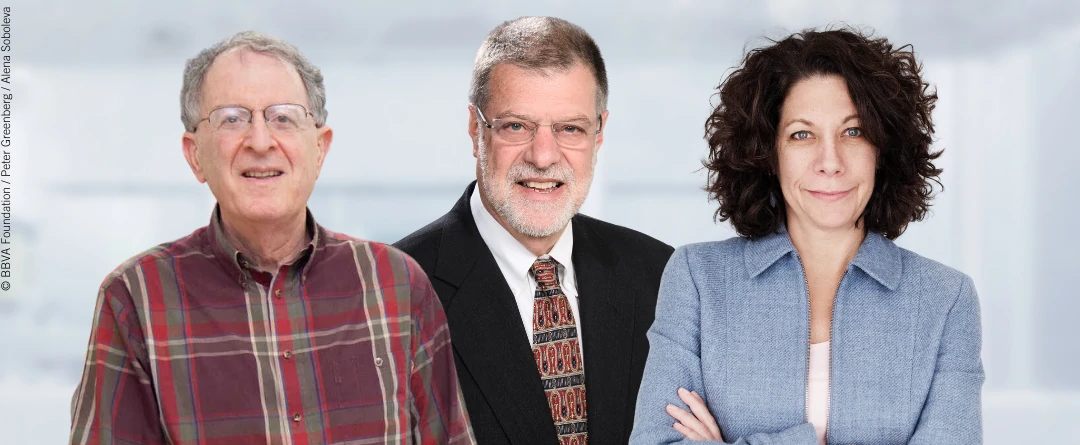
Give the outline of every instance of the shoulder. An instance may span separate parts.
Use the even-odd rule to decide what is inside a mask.
[[[121,292],[129,293],[133,281],[138,281],[140,275],[145,276],[149,272],[153,272],[156,276],[158,268],[169,268],[176,258],[191,255],[199,255],[212,256],[207,239],[207,227],[201,227],[185,237],[149,248],[127,259],[106,276],[99,288],[99,292],[107,292],[114,294]]]
[[[408,253],[393,245],[359,238],[335,232],[324,230],[327,235],[327,250],[324,254],[337,255],[336,251],[346,246],[350,255],[354,255],[363,280],[370,282],[367,287],[381,289],[384,294],[393,289],[409,289],[408,293],[398,292],[396,296],[400,300],[408,299],[421,300],[429,296],[431,286],[427,275],[416,260]]]
[[[621,226],[579,214],[574,217],[575,245],[603,245],[618,259],[618,272],[623,279],[631,280],[649,288],[659,285],[664,269],[674,250],[671,246],[643,233]],[[579,235],[598,239],[600,242],[577,239]]]
[[[323,229],[327,237],[325,249],[330,252],[343,248],[356,253],[356,261],[361,262],[361,269],[365,268],[363,263],[372,263],[373,267],[379,268],[390,267],[394,269],[394,277],[404,277],[400,273],[414,274],[418,271],[423,274],[414,258],[403,249],[391,244],[368,240]]]
[[[681,246],[675,250],[665,268],[663,274],[663,283],[669,287],[679,289],[687,287],[696,289],[700,287],[713,288],[721,285],[730,274],[733,267],[740,267],[744,264],[742,252],[747,240],[737,237],[724,240],[694,243]]]
[[[924,281],[928,280],[937,284],[957,284],[970,279],[967,275],[960,271],[937,261],[923,256],[907,249],[899,247],[900,252],[905,274],[914,274],[920,276]]]
[[[680,246],[675,250],[665,268],[661,280],[659,300],[662,306],[679,310],[699,307],[701,299],[713,298],[717,295],[728,295],[718,291],[727,287],[730,281],[728,277],[734,265],[743,265],[741,252],[746,241],[740,238],[732,238],[727,240],[695,243]],[[731,260],[735,258],[740,260],[736,263]]]
[[[662,254],[664,263],[673,251],[673,247],[653,237],[632,229],[607,222],[578,213],[573,220],[573,224],[581,224],[586,229],[592,231],[602,238],[615,252],[629,252],[638,255],[643,254]]]
[[[460,223],[453,213],[449,213],[413,232],[393,244],[393,246],[405,252],[424,264],[433,263],[438,252],[444,231],[453,226]]]
[[[683,267],[695,274],[705,274],[718,273],[728,268],[723,266],[738,265],[743,264],[743,253],[746,246],[750,241],[741,237],[733,237],[725,240],[694,243],[681,246],[674,251],[669,267]]]
[[[684,255],[695,260],[700,260],[713,262],[718,261],[729,260],[738,255],[740,259],[744,249],[750,241],[742,237],[734,237],[723,240],[693,243],[678,247],[677,252],[682,251]]]
[[[956,269],[903,248],[899,248],[901,255],[903,273],[902,278],[902,287],[908,289],[922,299],[925,304],[945,310],[953,306],[958,299],[966,295],[974,296],[975,292],[973,280],[966,274]]]

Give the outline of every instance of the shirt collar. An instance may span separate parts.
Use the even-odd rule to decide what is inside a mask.
[[[241,252],[230,242],[225,234],[223,222],[221,220],[220,204],[216,204],[214,208],[209,226],[209,231],[211,248],[216,257],[222,260],[225,266],[231,271],[239,272],[244,269],[245,255]],[[291,264],[304,264],[304,275],[310,269],[315,252],[325,238],[324,229],[316,223],[310,210],[306,208],[305,229],[309,241],[305,247]]]
[[[501,269],[514,271],[516,277],[526,278],[532,265],[538,257],[531,252],[511,235],[491,214],[484,206],[480,198],[479,184],[474,188],[470,201],[470,210],[480,235],[489,248]],[[560,286],[565,289],[576,289],[575,275],[571,258],[573,249],[573,235],[572,221],[567,225],[562,234],[548,254],[563,267],[560,277]],[[510,283],[511,277],[505,277]]]
[[[858,268],[890,290],[895,290],[899,283],[902,272],[902,262],[900,248],[879,233],[868,232],[851,264]],[[748,240],[744,254],[745,265],[751,277],[755,277],[767,269],[782,257],[795,251],[785,224],[781,224],[780,228],[775,232],[760,238]]]
[[[572,260],[573,244],[574,243],[572,221],[569,221],[562,234],[548,254],[564,268],[560,277],[560,286],[564,292],[571,293],[576,295],[576,275]]]

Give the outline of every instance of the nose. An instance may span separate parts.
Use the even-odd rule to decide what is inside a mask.
[[[816,170],[820,173],[830,176],[842,174],[844,171],[844,163],[840,151],[840,142],[836,136],[832,136],[822,138],[818,157],[816,163]]]
[[[246,140],[247,148],[258,153],[264,153],[272,149],[276,146],[276,142],[268,126],[262,116],[253,116],[252,121],[249,127]]]
[[[536,128],[536,133],[525,154],[525,160],[531,163],[540,169],[545,169],[550,166],[559,162],[561,157],[561,153],[550,127],[546,126]]]

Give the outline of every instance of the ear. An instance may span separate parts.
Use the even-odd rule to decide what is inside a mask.
[[[326,156],[329,152],[333,137],[333,130],[328,126],[324,126],[318,129],[317,140],[318,157],[317,162],[317,174],[321,173],[321,169]]]
[[[185,132],[182,137],[182,147],[184,156],[196,178],[201,183],[206,183],[206,178],[201,166],[198,156],[198,152],[199,148],[195,133],[191,132]]]
[[[478,158],[479,144],[478,145],[479,129],[479,125],[476,111],[476,106],[472,104],[468,104],[468,110],[469,114],[468,119],[468,126],[467,131],[473,143],[473,154],[474,158]]]
[[[609,112],[610,111],[606,110],[601,113],[600,117],[601,131],[597,134],[595,147],[594,150],[594,155],[598,152],[604,140],[604,134],[606,133],[606,129],[608,125],[609,116]]]

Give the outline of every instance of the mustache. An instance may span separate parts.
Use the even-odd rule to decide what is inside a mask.
[[[573,171],[568,165],[562,164],[554,164],[545,169],[541,169],[532,164],[527,162],[512,165],[507,174],[507,179],[511,182],[518,182],[524,179],[540,177],[552,179],[559,182],[568,183],[572,183],[574,179]]]

